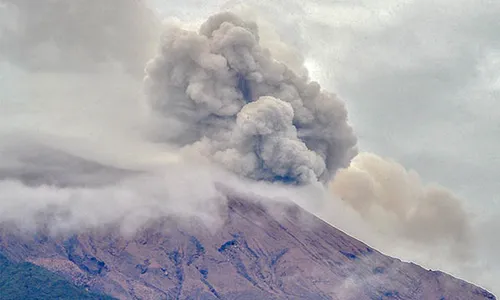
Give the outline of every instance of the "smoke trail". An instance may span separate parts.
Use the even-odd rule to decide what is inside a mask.
[[[357,211],[367,223],[386,234],[394,234],[398,237],[411,240],[420,244],[443,244],[450,245],[452,252],[458,255],[466,254],[466,249],[470,246],[471,230],[469,217],[462,207],[462,201],[450,191],[438,185],[427,185],[423,184],[418,174],[412,170],[408,171],[395,161],[384,159],[371,153],[361,153],[352,160],[351,165],[347,168],[339,170],[330,186],[333,192]]]
[[[306,76],[299,77],[284,64],[273,59],[268,51],[260,46],[258,29],[255,23],[245,21],[231,13],[221,13],[211,17],[195,32],[171,26],[163,37],[160,51],[147,67],[146,88],[152,110],[170,121],[164,129],[166,141],[203,154],[226,168],[251,179],[303,184],[318,181],[327,182],[339,167],[345,167],[355,153],[356,139],[347,121],[347,113],[343,103],[334,95],[321,90],[317,82],[310,82]]]

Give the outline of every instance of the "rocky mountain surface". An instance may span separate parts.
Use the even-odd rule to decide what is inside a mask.
[[[233,197],[228,203],[223,215],[224,223],[215,229],[195,220],[188,224],[169,219],[152,224],[135,235],[126,237],[113,231],[88,232],[67,237],[52,238],[43,233],[23,237],[4,228],[0,235],[0,251],[12,261],[33,263],[64,276],[78,285],[95,292],[104,293],[119,299],[294,299],[298,300],[317,299],[465,299],[497,299],[492,294],[478,287],[438,271],[430,271],[413,264],[388,257],[347,235],[294,205],[275,203],[271,209],[258,203]]]

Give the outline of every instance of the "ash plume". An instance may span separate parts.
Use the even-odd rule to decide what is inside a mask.
[[[449,245],[452,252],[460,257],[466,254],[467,250],[471,245],[472,236],[470,218],[463,208],[463,201],[450,191],[438,185],[432,184],[424,184],[418,174],[412,170],[406,170],[403,166],[392,160],[383,158],[371,153],[360,153],[352,161],[349,167],[339,170],[330,185],[331,190],[345,202],[361,215],[365,221],[383,234],[396,236],[419,244],[436,245]]]
[[[211,16],[197,32],[185,30],[172,25],[163,36],[159,52],[146,68],[146,89],[152,112],[168,120],[163,129],[165,141],[203,154],[215,162],[234,172],[250,179],[305,184],[320,181],[326,183],[334,174],[337,169],[346,166],[355,154],[356,137],[347,121],[347,113],[343,102],[334,95],[322,90],[316,82],[310,82],[307,76],[298,76],[284,64],[272,58],[269,51],[259,45],[259,33],[255,23],[245,21],[234,14],[226,12]]]

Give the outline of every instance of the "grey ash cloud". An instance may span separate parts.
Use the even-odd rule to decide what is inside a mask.
[[[160,48],[156,56],[147,66],[146,89],[153,112],[169,120],[169,125],[164,128],[166,141],[188,149],[195,149],[226,168],[251,179],[305,184],[318,181],[325,182],[330,180],[338,168],[345,167],[356,153],[356,138],[347,120],[347,113],[344,103],[335,95],[322,90],[318,83],[310,81],[307,76],[299,76],[284,64],[274,59],[268,50],[260,46],[258,29],[255,23],[245,21],[234,14],[226,12],[214,15],[202,24],[198,32],[186,30],[172,25],[163,36]]]

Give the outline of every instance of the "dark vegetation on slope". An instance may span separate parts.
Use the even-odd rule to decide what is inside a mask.
[[[22,299],[26,300],[39,299],[65,299],[72,300],[76,299],[95,300],[112,300],[112,297],[91,293],[82,288],[75,285],[62,277],[43,268],[27,262],[19,263],[10,262],[7,258],[0,254],[0,300],[13,300]]]

